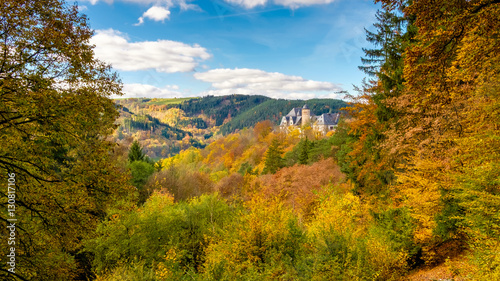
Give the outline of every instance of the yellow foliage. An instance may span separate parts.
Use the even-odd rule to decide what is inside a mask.
[[[171,280],[174,274],[173,273],[173,269],[174,265],[178,262],[178,257],[175,249],[174,248],[170,248],[166,253],[164,261],[158,264],[156,269],[155,272],[155,277],[159,280]]]
[[[173,167],[181,165],[186,166],[190,164],[196,164],[201,161],[202,157],[199,149],[197,148],[190,147],[189,149],[181,151],[180,153],[172,157],[167,158],[162,160],[162,168],[165,170],[170,168]]]
[[[288,223],[293,217],[292,211],[284,206],[278,198],[265,198],[262,196],[257,195],[244,204],[247,210],[239,214],[241,220],[233,230],[229,228],[225,239],[209,246],[207,250],[206,265],[207,270],[217,267],[217,265],[222,264],[236,280],[239,273],[255,266],[259,263],[266,262],[265,260],[276,254],[275,249],[283,246],[288,234]],[[274,258],[279,259],[279,254]]]
[[[211,172],[209,176],[210,180],[214,182],[215,183],[219,182],[222,178],[227,177],[229,174],[230,173],[226,170],[221,170],[223,171],[217,171],[212,173]]]
[[[313,237],[318,235],[325,231],[329,231],[332,230],[340,234],[348,232],[354,234],[355,237],[359,237],[365,232],[369,216],[366,205],[362,204],[360,198],[349,192],[343,194],[338,191],[335,193],[331,194],[325,201],[321,203],[317,210],[315,218],[308,226],[309,235]]]

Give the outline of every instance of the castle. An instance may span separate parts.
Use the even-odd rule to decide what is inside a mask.
[[[294,129],[303,127],[307,125],[311,125],[312,129],[316,132],[324,135],[330,131],[334,131],[337,125],[340,118],[340,113],[324,113],[317,116],[311,113],[309,108],[306,103],[302,108],[298,107],[293,109],[285,116],[283,116],[280,125],[280,129],[285,132],[289,132],[289,131]]]

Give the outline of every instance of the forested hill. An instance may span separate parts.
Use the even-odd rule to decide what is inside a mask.
[[[197,116],[203,114],[210,118],[215,120],[215,126],[222,126],[225,120],[229,120],[233,117],[237,116],[246,111],[266,101],[270,100],[270,98],[264,96],[254,95],[250,96],[246,95],[232,95],[228,96],[208,96],[201,98],[187,100],[175,106],[184,111],[189,116]]]
[[[141,98],[119,99],[114,101],[121,106],[119,118],[116,123],[120,125],[114,134],[114,140],[128,146],[132,139],[139,140],[144,147],[145,154],[154,159],[175,155],[183,149],[191,147],[203,148],[213,140],[213,136],[221,134],[226,135],[242,129],[252,127],[259,122],[265,120],[271,120],[274,125],[278,125],[281,116],[285,115],[294,107],[302,107],[306,102],[313,113],[318,114],[329,112],[337,112],[348,104],[340,100],[327,99],[299,100],[278,100],[263,96],[253,95],[231,95],[227,96],[209,96],[200,98],[160,99]]]
[[[285,115],[294,107],[301,107],[307,103],[312,113],[317,115],[330,112],[337,112],[343,107],[347,106],[347,103],[341,100],[329,99],[313,99],[305,101],[303,100],[298,100],[270,99],[239,114],[223,125],[220,130],[223,135],[245,127],[252,127],[258,122],[265,120],[271,120],[273,123],[278,124],[281,117]]]
[[[153,99],[139,98],[121,99],[117,100],[118,104],[122,105],[125,112],[132,112],[139,115],[148,115],[153,116],[162,120],[170,109],[181,109],[181,115],[187,119],[192,119],[188,122],[174,122],[179,126],[191,124],[198,128],[203,129],[209,127],[220,127],[221,134],[227,134],[246,127],[253,127],[258,121],[270,120],[277,125],[281,117],[286,114],[294,107],[300,107],[307,103],[313,113],[318,114],[329,112],[337,112],[343,107],[347,105],[344,101],[331,99],[294,100],[274,99],[268,97],[256,95],[230,95],[228,96],[208,96],[200,98],[176,99]]]

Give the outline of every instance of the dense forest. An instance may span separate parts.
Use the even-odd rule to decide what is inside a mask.
[[[113,135],[113,141],[128,147],[134,139],[140,141],[143,146],[145,153],[153,159],[157,160],[177,154],[182,150],[191,147],[203,148],[221,135],[226,135],[247,128],[251,128],[260,121],[271,120],[275,126],[280,124],[281,117],[287,114],[293,107],[301,107],[307,102],[313,113],[318,114],[329,112],[338,112],[348,104],[341,100],[328,99],[292,100],[273,99],[263,96],[232,95],[227,96],[175,99],[160,99],[138,98],[120,99],[116,101],[119,106],[120,115],[116,122],[119,127]]]
[[[147,101],[166,108],[146,113],[132,105],[119,108],[109,96],[121,94],[120,80],[110,67],[96,59],[89,41],[93,33],[79,9],[60,0],[5,0],[0,3],[0,140],[1,221],[0,278],[5,280],[449,280],[500,280],[500,2],[496,0],[416,1],[382,0],[373,31],[365,32],[374,49],[366,49],[361,68],[369,76],[344,109],[342,119],[334,133],[320,137],[307,125],[286,134],[273,129],[276,116],[295,102],[245,96],[207,97],[206,106],[225,100],[226,105],[241,105],[227,108],[225,119],[203,107],[203,98],[174,101]],[[117,136],[135,128],[176,138],[183,133],[186,146],[154,162],[147,154],[147,138],[116,142]],[[229,124],[228,115],[236,122],[223,134],[200,146],[189,144],[191,136],[208,134],[207,128]],[[243,116],[258,115],[267,103],[273,103],[272,119],[245,125]],[[312,100],[307,103],[315,110],[324,112],[339,107],[338,101],[324,105]],[[430,268],[440,269],[427,279],[420,274]]]

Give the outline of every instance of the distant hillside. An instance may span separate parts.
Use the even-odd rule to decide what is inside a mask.
[[[338,112],[340,108],[345,107],[346,103],[340,100],[327,99],[299,100],[278,100],[263,96],[230,95],[228,96],[210,96],[199,98],[165,99],[132,98],[126,99],[117,99],[116,103],[120,105],[120,117],[116,123],[120,125],[114,135],[116,141],[128,143],[133,139],[138,139],[148,155],[153,158],[158,159],[176,154],[181,150],[192,146],[203,147],[211,142],[213,136],[219,133],[225,135],[247,127],[252,127],[258,122],[265,120],[270,120],[278,126],[281,116],[286,115],[293,107],[302,107],[306,102],[314,114],[320,114],[328,112]]]
[[[209,96],[198,99],[190,99],[175,106],[185,112],[187,116],[195,116],[203,114],[215,120],[215,126],[221,126],[224,122],[241,114],[259,105],[260,104],[270,100],[270,98],[263,96],[232,95],[228,96]]]

